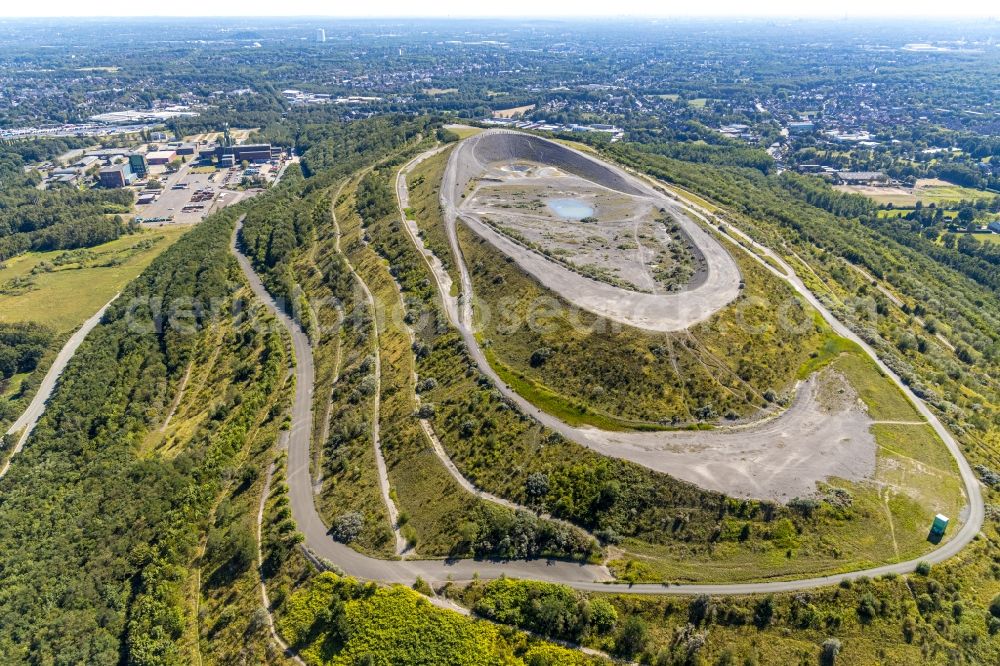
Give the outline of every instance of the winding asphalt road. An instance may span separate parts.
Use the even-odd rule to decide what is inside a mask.
[[[51,396],[64,369],[90,331],[99,323],[105,311],[118,296],[116,293],[113,298],[88,319],[83,324],[77,331],[73,333],[59,352],[43,378],[33,398],[26,409],[7,431],[8,436],[21,432],[10,455],[0,471],[0,479],[6,474],[14,457],[21,451],[43,413],[47,402]]]
[[[889,368],[878,359],[873,349],[830,314],[780,257],[730,225],[734,233],[778,262],[787,273],[773,272],[787,281],[815,307],[838,333],[858,343],[910,398],[945,443],[957,461],[969,499],[969,514],[961,528],[947,544],[919,559],[849,573],[789,581],[735,584],[665,585],[608,583],[607,571],[602,567],[565,562],[536,560],[507,562],[462,560],[452,562],[436,560],[380,560],[363,555],[331,538],[315,507],[309,471],[309,455],[314,367],[310,343],[304,331],[276,305],[245,256],[233,244],[234,254],[254,293],[290,334],[296,359],[295,371],[296,385],[289,434],[288,483],[292,512],[309,550],[318,556],[334,562],[348,573],[361,578],[390,582],[411,583],[419,576],[429,581],[468,580],[476,576],[493,578],[499,575],[563,583],[584,591],[615,591],[642,594],[692,595],[697,594],[750,594],[784,592],[817,588],[864,576],[872,577],[890,573],[906,574],[912,571],[920,560],[935,564],[954,556],[977,535],[983,522],[984,510],[980,486],[954,439],[925,404],[914,395]],[[99,322],[110,302],[75,332],[57,356],[29,406],[8,432],[23,430],[13,454],[20,450],[38,421],[61,373],[85,337]],[[458,315],[458,305],[442,290],[446,308],[461,331],[480,366],[502,388],[482,356],[474,337]],[[464,286],[468,288],[466,267],[457,253]],[[418,240],[408,225],[404,225],[414,242]],[[532,408],[526,412],[538,416],[538,412]],[[7,472],[9,461],[0,474]]]
[[[296,357],[296,390],[292,412],[292,425],[289,435],[288,480],[292,513],[309,551],[336,564],[349,574],[361,578],[387,582],[412,583],[418,576],[430,582],[506,576],[563,583],[583,591],[613,591],[643,594],[693,595],[698,594],[751,594],[784,592],[817,588],[864,576],[912,572],[919,560],[934,563],[946,560],[961,550],[979,531],[984,515],[979,485],[950,435],[927,408],[908,391],[910,397],[957,457],[970,499],[971,513],[959,532],[945,545],[919,559],[850,573],[796,580],[757,583],[677,585],[611,583],[604,567],[565,562],[536,560],[499,562],[495,561],[383,560],[369,557],[333,540],[315,507],[309,473],[309,450],[314,372],[311,347],[303,330],[278,308],[245,257],[237,251],[236,256],[254,292],[290,333]],[[482,370],[492,377],[498,387],[504,387],[485,361],[470,329],[462,324],[457,301],[442,288],[441,293],[449,315],[458,327]],[[832,324],[836,321],[799,281],[799,288]],[[456,254],[464,285],[468,285],[468,275],[460,254]],[[837,322],[835,326],[840,333],[857,340],[850,330]],[[440,265],[417,243],[428,265]],[[419,241],[411,225],[403,224],[413,242]],[[538,418],[545,415],[529,404],[527,412]],[[520,402],[518,395],[507,389],[508,396]],[[396,189],[406,186],[402,175]],[[419,162],[417,158],[401,171]],[[875,353],[862,343],[868,353]],[[440,272],[432,271],[437,280]],[[790,276],[795,273],[786,266]],[[898,377],[888,374],[901,384]]]
[[[315,555],[335,563],[347,573],[360,578],[390,582],[411,583],[419,576],[430,582],[444,582],[448,580],[470,580],[477,575],[487,578],[495,578],[503,575],[557,582],[588,582],[601,586],[599,581],[611,579],[605,567],[561,561],[538,560],[501,562],[466,560],[382,560],[366,556],[332,539],[315,506],[309,468],[312,415],[312,397],[315,374],[311,344],[307,336],[298,323],[281,310],[266,289],[247,258],[236,246],[234,234],[234,254],[253,292],[290,334],[295,357],[295,389],[288,440],[287,480],[292,515],[305,539],[305,546]],[[237,230],[243,225],[240,219]]]
[[[797,276],[793,268],[776,253],[758,243],[727,221],[730,232],[775,261],[783,270],[778,270],[752,252],[748,253],[774,274],[788,283],[820,313],[836,333],[858,344],[911,401],[943,441],[957,463],[967,498],[967,512],[962,525],[943,546],[919,558],[855,572],[791,581],[726,585],[682,585],[670,587],[668,592],[678,594],[738,594],[763,593],[809,589],[863,576],[873,577],[889,573],[903,574],[912,572],[920,562],[938,563],[953,557],[974,539],[981,529],[985,514],[980,484],[954,438],[922,400],[878,357],[873,348],[833,315]],[[507,386],[489,365],[473,332],[471,303],[472,285],[457,239],[455,221],[458,213],[446,196],[442,195],[447,234],[460,276],[461,296],[456,298],[449,295],[450,280],[438,261],[432,261],[419,236],[414,233],[410,224],[404,227],[431,268],[450,319],[460,332],[479,369],[490,378],[503,395],[515,403],[522,412],[530,415],[546,426],[574,440],[575,428],[540,410]],[[628,589],[634,592],[663,593],[668,591],[661,586],[635,585]],[[689,211],[710,225],[709,212],[684,202]],[[397,194],[406,184],[402,175],[397,181]],[[580,589],[592,589],[590,584],[580,584]],[[446,169],[444,189],[450,182]]]

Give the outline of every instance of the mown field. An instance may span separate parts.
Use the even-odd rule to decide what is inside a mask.
[[[191,227],[164,227],[122,236],[115,240],[89,248],[43,252],[29,252],[0,263],[0,323],[6,324],[28,322],[39,325],[48,332],[49,344],[34,371],[16,373],[0,383],[0,432],[6,429],[3,425],[13,419],[27,403],[55,355],[71,333],[120,291],[158,256],[186,232]]]
[[[182,226],[164,226],[124,236],[113,241],[89,248],[43,252],[30,252],[5,261],[0,269],[0,298],[2,321],[34,321],[51,327],[61,335],[67,335],[95,312],[141,272],[151,261],[191,228]]]

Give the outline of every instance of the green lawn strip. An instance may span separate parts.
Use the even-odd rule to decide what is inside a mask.
[[[863,354],[862,350],[854,342],[830,332],[819,349],[811,355],[807,361],[802,364],[797,373],[798,379],[805,379],[838,359],[843,354]]]
[[[892,509],[897,541],[909,542],[908,552],[926,548],[926,539],[934,516],[940,512],[953,520],[945,536],[945,540],[957,530],[958,518],[967,501],[955,462],[937,435],[929,425],[901,425],[875,424],[872,429],[879,447],[879,464],[877,479],[891,488],[890,505]]]
[[[840,355],[832,365],[845,375],[856,390],[868,409],[869,414],[875,421],[905,421],[924,422],[925,420],[893,381],[883,373],[868,355],[858,349],[853,352]]]

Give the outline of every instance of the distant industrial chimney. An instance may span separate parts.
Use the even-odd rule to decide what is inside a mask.
[[[325,29],[320,28],[316,30],[315,37],[315,41],[318,43],[325,43],[326,39]]]

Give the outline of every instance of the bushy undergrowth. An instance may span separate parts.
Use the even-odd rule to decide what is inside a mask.
[[[334,664],[453,664],[457,666],[504,664],[515,666],[521,664],[584,664],[593,662],[580,653],[529,639],[524,635],[432,606],[421,594],[402,586],[381,587],[323,572],[287,600],[279,625],[281,632],[311,663]]]

